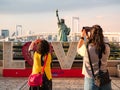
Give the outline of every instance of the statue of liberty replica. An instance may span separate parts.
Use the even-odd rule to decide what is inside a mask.
[[[58,21],[58,29],[59,29],[58,33],[59,37],[59,41],[66,42],[68,41],[67,37],[70,33],[70,28],[67,27],[65,23],[65,20],[63,19],[59,20],[61,19],[59,19],[58,10],[56,10],[56,14]]]

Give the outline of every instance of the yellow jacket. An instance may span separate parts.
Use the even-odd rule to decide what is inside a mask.
[[[41,63],[41,54],[40,54],[36,52],[35,51],[34,56],[33,63],[32,74],[39,74],[37,73],[41,72],[42,68]],[[51,66],[51,55],[52,54],[48,53],[48,56],[46,64],[44,71],[45,71],[46,75],[49,80],[52,79]],[[46,56],[45,57],[46,59]]]

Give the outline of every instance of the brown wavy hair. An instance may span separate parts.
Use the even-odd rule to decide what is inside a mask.
[[[105,44],[104,40],[103,29],[102,30],[101,26],[97,25],[93,25],[91,29],[90,34],[89,42],[87,43],[92,43],[96,46],[96,50],[95,48],[97,54],[99,54],[100,59],[102,57],[102,53],[106,54],[105,53]]]
[[[50,47],[48,41],[44,40],[41,40],[37,45],[36,52],[37,50],[37,53],[41,54],[43,56],[49,53],[50,49]]]

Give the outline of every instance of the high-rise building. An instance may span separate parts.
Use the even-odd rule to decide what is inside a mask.
[[[4,38],[9,37],[9,30],[5,29],[3,30],[1,30],[1,36]]]

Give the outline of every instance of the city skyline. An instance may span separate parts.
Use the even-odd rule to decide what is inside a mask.
[[[10,31],[11,34],[16,31],[16,25],[22,25],[22,30],[24,35],[30,31],[32,32],[30,33],[51,32],[58,32],[57,25],[57,19],[55,13],[56,9],[60,10],[59,11],[60,18],[64,18],[66,20],[66,24],[71,28],[72,28],[72,17],[79,17],[80,21],[79,24],[80,28],[80,31],[83,26],[91,26],[95,24],[97,24],[101,25],[104,31],[107,32],[119,32],[120,20],[120,0],[64,0],[66,1],[60,0],[59,1],[53,0],[0,0],[0,30],[5,29],[11,30]]]

